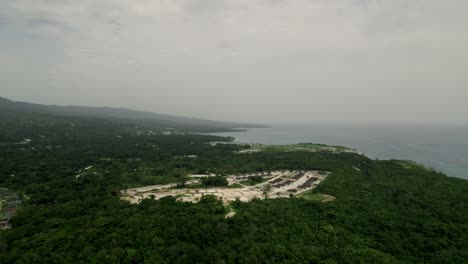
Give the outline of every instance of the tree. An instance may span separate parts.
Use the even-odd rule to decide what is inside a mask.
[[[188,174],[186,172],[179,169],[175,169],[173,173],[172,174],[173,177],[176,178],[176,185],[177,187],[181,187],[185,186],[187,179],[186,175]]]
[[[270,184],[266,184],[262,187],[262,191],[265,199],[268,199],[268,195],[272,187]]]
[[[202,184],[205,186],[227,186],[228,184],[226,177],[220,176],[211,176],[213,177],[208,177],[202,178]]]

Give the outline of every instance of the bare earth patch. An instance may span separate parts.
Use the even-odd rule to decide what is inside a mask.
[[[336,200],[336,197],[335,197],[331,195],[326,194],[322,194],[323,199],[322,202],[331,202]]]
[[[233,217],[236,213],[237,212],[230,212],[226,214],[225,217],[225,218],[229,218]]]
[[[316,188],[327,176],[328,172],[312,171],[294,171],[285,170],[279,171],[255,173],[236,175],[230,175],[226,176],[230,185],[240,186],[237,188],[218,187],[208,188],[174,188],[176,184],[158,185],[122,190],[121,195],[122,199],[126,200],[132,203],[139,203],[141,200],[150,198],[158,200],[164,197],[171,196],[176,197],[178,201],[191,202],[197,202],[205,195],[213,195],[219,198],[225,203],[229,203],[238,199],[244,203],[256,198],[261,199],[287,197],[298,195]],[[262,176],[266,181],[249,187],[240,183],[254,176]],[[193,179],[186,184],[196,184],[200,182],[199,178],[211,176],[209,175],[190,175]]]

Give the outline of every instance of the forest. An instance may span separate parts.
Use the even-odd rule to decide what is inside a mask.
[[[190,133],[190,128],[183,129],[181,133],[161,133],[160,129],[126,120],[82,117],[59,117],[42,114],[18,113],[16,120],[13,113],[0,114],[0,186],[15,192],[22,197],[22,203],[11,221],[12,229],[0,230],[0,263],[468,263],[468,181],[447,176],[412,162],[396,160],[373,160],[356,153],[344,153],[293,151],[264,151],[240,155],[237,151],[249,147],[241,144],[222,144],[232,142],[232,138]],[[236,201],[227,206],[212,196],[206,196],[198,203],[177,202],[173,196],[157,200],[147,199],[138,204],[131,204],[120,199],[120,189],[179,181],[189,174],[214,173],[218,174],[286,170],[316,170],[332,172],[312,193],[332,195],[337,199],[329,202],[298,197],[276,199],[254,200],[247,203]],[[223,176],[204,183],[209,186],[225,185]],[[233,217],[225,218],[227,211],[237,212]]]

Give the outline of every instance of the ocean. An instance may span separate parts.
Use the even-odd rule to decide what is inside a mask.
[[[425,165],[450,176],[468,179],[468,126],[381,126],[335,125],[275,125],[270,128],[257,128],[239,132],[215,133],[215,135],[236,137],[236,142],[250,143],[279,144],[312,143],[347,146],[356,149],[370,158],[412,160]]]

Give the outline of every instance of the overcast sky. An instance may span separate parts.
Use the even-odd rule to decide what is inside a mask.
[[[221,120],[272,123],[278,122],[337,123],[468,123],[468,0],[201,0],[0,0],[0,95],[15,100],[52,104],[63,104],[125,107],[151,111]]]

